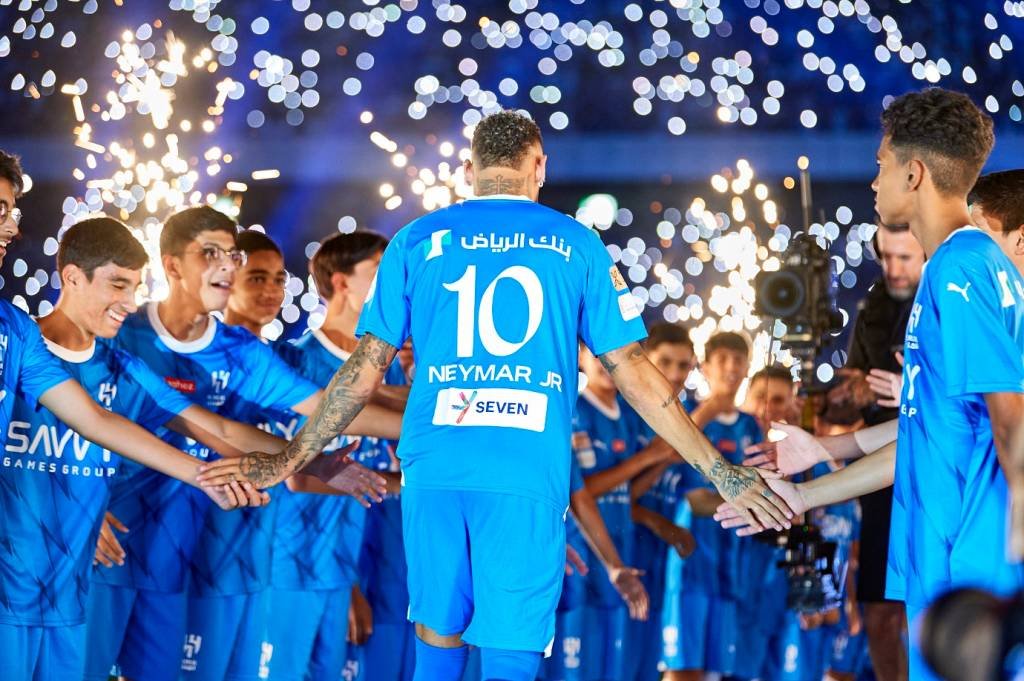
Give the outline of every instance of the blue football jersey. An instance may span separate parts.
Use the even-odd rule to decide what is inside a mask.
[[[578,337],[599,355],[645,337],[640,309],[596,234],[569,217],[521,197],[483,197],[430,213],[400,230],[386,250],[363,310],[357,334],[370,333],[397,347],[412,335],[417,372],[408,404],[399,450],[406,487],[476,490],[525,495],[565,510],[569,486],[569,450],[572,411],[577,395]]]
[[[613,408],[603,404],[589,391],[584,391],[579,397],[573,421],[573,450],[584,477],[604,471],[617,465],[635,454],[638,440],[634,422],[624,413],[628,407],[620,397]],[[629,564],[633,558],[634,529],[631,514],[630,482],[626,481],[614,489],[596,498],[597,505],[611,538],[625,563]],[[604,570],[595,568],[587,576],[589,597],[594,605],[602,607],[620,606],[622,599],[611,585]]]
[[[109,486],[119,469],[121,457],[81,437],[45,408],[19,396],[14,399],[13,416],[8,429],[0,478],[0,510],[2,516],[4,561],[0,561],[0,619],[1,623],[34,626],[70,626],[84,623],[84,611],[94,550],[101,520],[109,498]],[[74,377],[99,404],[151,431],[158,428],[189,406],[191,402],[168,387],[133,356],[100,343],[85,351],[75,352],[47,342],[68,376]]]
[[[409,603],[407,580],[408,573],[402,531],[402,509],[399,495],[385,494],[382,502],[367,510],[358,568],[362,589],[373,610],[374,621],[386,624],[406,625]],[[369,468],[382,472],[400,473],[400,466],[397,460],[397,442],[389,440],[379,441],[366,437],[355,456],[358,461]],[[396,358],[384,377],[386,385],[408,385],[407,379]]]
[[[904,583],[893,585],[894,592],[919,609],[945,590],[967,585],[1007,592],[1024,584],[1020,566],[1008,563],[1005,543],[1007,503],[1005,480],[997,460],[985,394],[1003,392],[1024,393],[1024,279],[991,237],[974,227],[965,227],[950,235],[925,266],[907,326],[894,493],[894,521],[890,537],[893,559],[906,561],[900,570]],[[899,544],[908,545],[901,554]]]
[[[634,555],[633,566],[644,570],[643,580],[649,595],[652,610],[661,610],[664,600],[666,577],[666,562],[669,551],[675,555],[675,550],[667,545],[644,525],[635,524]],[[685,469],[690,466],[680,459],[681,463],[674,464],[665,469],[654,485],[637,500],[638,505],[660,514],[672,522],[679,522],[677,517],[684,480],[691,479]],[[653,429],[630,407],[627,412],[634,418],[638,435],[637,452],[647,447],[655,436]],[[688,516],[682,526],[689,527],[690,521]]]
[[[711,517],[692,516],[690,527],[696,542],[696,550],[683,563],[682,583],[685,589],[699,593],[737,599],[755,588],[749,574],[762,574],[770,558],[766,547],[756,547],[752,538],[739,538],[730,530],[725,530]],[[714,447],[731,463],[741,463],[746,447],[761,441],[762,435],[756,421],[751,415],[737,411],[730,415],[721,416],[704,427],[704,434]],[[680,493],[699,488],[715,489],[713,485],[689,466],[681,469],[683,477]],[[681,505],[676,512],[690,516],[690,509]]]
[[[70,378],[59,362],[47,349],[37,326],[27,314],[7,301],[0,299],[0,389],[0,427],[5,435],[8,431],[15,396],[20,396],[33,406],[47,390]]]
[[[192,585],[198,595],[249,592],[265,586],[269,578],[269,533],[260,524],[273,521],[272,510],[260,508],[214,513],[216,534],[205,540],[194,564],[190,566],[210,505],[207,497],[195,488],[153,471],[143,470],[115,481],[109,510],[132,530],[121,540],[126,553],[125,565],[94,572],[94,579],[105,583],[166,592],[181,592],[191,566]],[[203,337],[188,343],[174,339],[159,320],[156,304],[150,303],[128,318],[114,343],[139,358],[167,383],[197,404],[234,420],[252,423],[263,409],[288,409],[316,393],[318,387],[297,375],[266,345],[244,328],[227,326],[212,316]],[[207,459],[212,453],[204,446],[169,430],[158,433],[166,442],[200,459]]]
[[[353,498],[346,496],[294,493],[283,487],[276,494],[277,524],[273,542],[273,585],[278,588],[293,590],[332,590],[349,587],[357,580],[357,562],[366,516],[365,509]],[[291,343],[283,344],[277,349],[281,357],[301,375],[318,385],[326,385],[349,355],[316,329]],[[375,438],[361,438],[357,450],[350,455],[357,461],[373,458],[383,444]],[[286,432],[277,428],[277,435],[290,437],[300,429],[306,418],[293,414],[295,421]],[[340,436],[325,450],[329,453],[351,442],[351,438]],[[289,422],[288,415],[283,414],[269,420],[272,424]]]

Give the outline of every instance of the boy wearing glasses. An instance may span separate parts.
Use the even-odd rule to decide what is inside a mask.
[[[256,513],[230,520],[216,511],[208,517],[208,504],[178,482],[142,471],[115,485],[110,511],[131,530],[124,539],[125,565],[94,572],[87,617],[87,679],[105,679],[115,661],[123,675],[132,679],[177,679],[182,669],[200,676],[207,667],[227,667],[236,645],[244,645],[242,623],[256,616],[269,578],[269,560],[260,560],[261,516]],[[321,397],[316,386],[296,375],[260,339],[241,328],[227,326],[209,314],[226,308],[236,270],[246,258],[236,247],[236,223],[207,206],[184,209],[167,219],[160,237],[161,260],[170,286],[167,299],[146,304],[127,319],[115,343],[146,363],[166,383],[213,412],[252,424],[263,409],[289,409],[310,415]],[[185,635],[189,597],[196,608],[200,601],[209,606],[205,620],[213,624],[206,638]],[[176,433],[160,433],[164,440],[200,459],[208,458],[210,450]],[[398,418],[389,423],[379,422],[383,431],[369,434],[397,437]]]

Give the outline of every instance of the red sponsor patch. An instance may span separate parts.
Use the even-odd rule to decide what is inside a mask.
[[[624,452],[626,448],[626,443],[623,439],[617,438],[612,440],[611,447],[612,451],[617,454]]]
[[[723,439],[718,441],[717,445],[717,449],[722,453],[735,453],[737,450],[737,445],[736,441],[727,439]]]
[[[180,392],[187,393],[195,393],[196,389],[195,381],[171,377],[165,377],[165,382],[172,388]]]

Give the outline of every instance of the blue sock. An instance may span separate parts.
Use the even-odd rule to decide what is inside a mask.
[[[441,648],[427,644],[416,636],[415,643],[415,651],[416,655],[413,681],[458,681],[462,678],[468,655],[468,647],[464,645],[456,648]]]
[[[482,678],[486,681],[533,681],[537,675],[542,654],[535,652],[516,651],[488,648],[481,648]]]

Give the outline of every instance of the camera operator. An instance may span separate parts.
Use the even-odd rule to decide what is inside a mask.
[[[879,369],[899,374],[902,369],[897,356],[902,350],[907,322],[924,264],[924,252],[906,225],[880,225],[874,239],[875,252],[882,268],[882,274],[860,305],[845,369],[840,372],[848,377],[842,389],[834,391],[830,398],[837,401],[848,401],[862,408],[866,425],[874,425],[897,418],[898,409],[879,406],[867,379],[870,370]],[[865,605],[865,624],[871,657],[877,678],[882,681],[907,679],[907,657],[902,635],[906,623],[903,604],[885,599],[885,582],[893,491],[890,487],[860,498],[862,513],[861,558],[857,582],[858,599]]]

